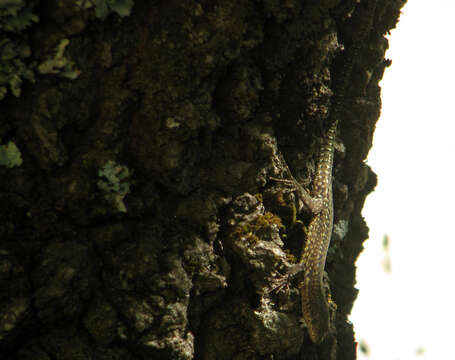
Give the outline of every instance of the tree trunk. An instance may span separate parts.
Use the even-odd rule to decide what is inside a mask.
[[[364,161],[369,150],[380,109],[380,80],[390,61],[383,59],[388,45],[384,35],[395,26],[405,0],[235,1],[139,0],[33,1],[0,2],[0,115],[0,359],[297,359],[315,357],[321,359],[355,359],[355,343],[352,325],[346,320],[356,296],[354,263],[369,232],[360,213],[367,194],[375,187],[376,177]],[[336,96],[340,98],[339,127],[333,173],[334,229],[326,267],[333,300],[337,308],[331,335],[320,345],[312,344],[300,322],[300,299],[294,282],[284,291],[275,291],[276,280],[301,252],[309,217],[292,191],[269,178],[294,176],[308,189],[314,176],[318,150]]]

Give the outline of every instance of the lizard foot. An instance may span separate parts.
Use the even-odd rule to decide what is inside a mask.
[[[287,273],[284,275],[275,280],[276,284],[272,289],[273,292],[277,292],[278,293],[289,287],[289,285],[292,279],[300,274],[303,274],[303,263],[297,263],[299,264],[295,264],[288,268]]]
[[[270,177],[271,180],[282,183],[287,186],[288,186],[293,189],[295,189],[299,187],[299,186],[298,182],[294,179],[284,179],[280,178]]]
[[[273,281],[276,283],[272,288],[271,291],[277,293],[279,293],[289,288],[289,286],[290,280],[291,280],[289,275],[284,275]]]

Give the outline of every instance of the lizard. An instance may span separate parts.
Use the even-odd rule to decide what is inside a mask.
[[[330,311],[323,283],[323,278],[327,252],[332,234],[333,218],[332,177],[332,168],[334,152],[334,144],[338,121],[334,121],[329,128],[321,145],[316,173],[311,192],[307,191],[295,178],[290,180],[273,178],[272,179],[289,185],[296,191],[298,196],[313,215],[308,227],[306,235],[306,243],[299,262],[290,268],[285,280],[302,274],[303,278],[298,285],[301,296],[302,315],[312,343],[320,343],[326,335],[329,329],[329,321]]]
[[[364,10],[367,16],[361,22],[361,29],[356,30],[359,35],[346,55],[346,59],[343,65],[341,80],[334,86],[334,98],[332,104],[332,108],[328,117],[329,125],[325,134],[319,150],[318,164],[311,191],[306,190],[292,175],[290,180],[286,179],[270,178],[274,180],[290,185],[313,215],[306,234],[306,242],[299,263],[290,267],[287,274],[284,278],[286,283],[293,277],[300,275],[304,276],[299,282],[299,288],[301,300],[302,315],[311,341],[316,344],[320,343],[328,336],[333,309],[337,307],[326,292],[323,281],[326,258],[331,238],[333,225],[332,169],[333,165],[335,138],[343,104],[345,90],[351,75],[354,61],[372,25],[373,17],[376,8],[377,0],[369,0]],[[360,10],[359,19],[364,15]]]

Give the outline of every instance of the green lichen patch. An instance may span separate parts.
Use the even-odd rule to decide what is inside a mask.
[[[31,50],[29,46],[22,41],[20,42],[13,37],[9,37],[9,33],[19,34],[26,28],[35,22],[38,22],[39,18],[32,11],[34,7],[38,2],[37,0],[28,1],[22,0],[0,0],[0,31],[2,35],[0,38],[0,101],[4,98],[9,90],[14,96],[19,97],[21,93],[21,87],[24,78],[34,83],[33,63],[31,66],[23,61],[31,55]]]
[[[22,159],[20,151],[16,145],[16,144],[11,141],[6,144],[0,146],[0,165],[5,167],[10,168],[17,166],[20,166],[22,163]]]
[[[248,223],[237,226],[231,234],[231,237],[241,239],[247,241],[252,245],[256,244],[260,239],[264,237],[264,232],[268,232],[274,227],[283,228],[280,218],[270,212],[266,211],[263,215],[258,216],[255,220],[250,223]]]
[[[0,30],[19,33],[29,26],[34,22],[38,22],[39,18],[32,11],[34,6],[36,5],[37,1],[15,0],[0,0]]]
[[[80,0],[75,3],[82,9],[89,9],[93,7],[95,8],[95,14],[98,19],[104,20],[111,12],[115,12],[121,17],[125,17],[131,15],[131,10],[134,3],[134,0]]]
[[[56,47],[56,51],[55,56],[45,61],[38,66],[38,71],[42,74],[57,74],[63,77],[73,80],[77,78],[80,74],[80,71],[76,69],[73,61],[64,56],[65,49],[69,44],[69,39],[62,39],[58,46]]]
[[[24,59],[30,56],[31,52],[30,48],[28,45],[20,43],[16,43],[7,38],[0,40],[0,100],[4,98],[9,90],[14,96],[19,97],[21,93],[21,87],[24,78],[34,83],[35,79],[33,71],[25,64]]]
[[[130,183],[126,181],[130,176],[130,171],[126,166],[120,165],[110,159],[98,172],[98,176],[100,179],[97,183],[98,188],[104,193],[105,200],[112,204],[120,212],[126,213],[127,210],[123,200],[130,191]]]

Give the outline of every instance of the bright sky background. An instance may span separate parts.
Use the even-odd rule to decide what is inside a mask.
[[[363,213],[370,228],[370,238],[365,244],[365,249],[357,262],[357,287],[361,290],[351,317],[355,327],[357,340],[368,343],[370,353],[368,357],[359,352],[358,359],[381,360],[424,360],[455,359],[454,335],[455,311],[454,269],[455,259],[454,211],[455,147],[455,0],[407,0],[397,27],[389,37],[390,48],[386,55],[394,62],[386,71],[382,83],[382,113],[376,128],[373,147],[368,158],[368,163],[379,176],[379,183],[375,192],[368,197]],[[384,272],[382,265],[389,255],[391,263],[391,273]],[[382,239],[386,233],[389,237],[389,251],[383,250]]]

